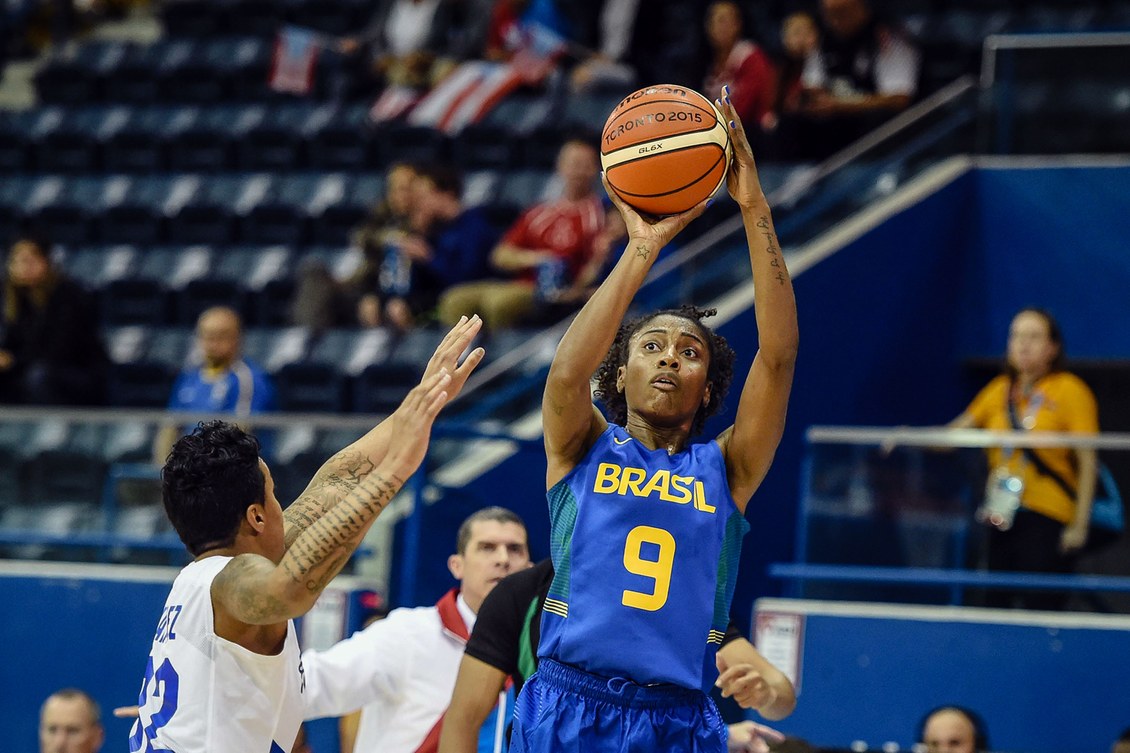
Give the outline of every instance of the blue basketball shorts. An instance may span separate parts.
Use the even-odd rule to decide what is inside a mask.
[[[726,753],[727,729],[713,701],[703,692],[670,685],[642,686],[624,678],[608,678],[597,676],[543,657],[536,672],[523,687],[516,704],[510,753],[683,753]]]

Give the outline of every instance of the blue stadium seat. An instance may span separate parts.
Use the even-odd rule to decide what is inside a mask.
[[[240,225],[241,240],[246,243],[281,244],[300,246],[306,242],[308,235],[308,219],[303,212],[301,205],[295,205],[279,201],[270,201],[258,204],[250,209],[243,218]]]
[[[156,325],[163,324],[167,319],[167,296],[165,290],[156,279],[138,277],[129,277],[109,281],[101,289],[99,297],[101,322],[108,325],[122,325],[135,324]]]
[[[482,169],[507,169],[517,164],[519,160],[519,145],[513,134],[502,127],[485,123],[468,125],[453,141],[452,152],[456,162],[463,171]]]
[[[224,245],[235,241],[236,220],[228,206],[218,203],[194,203],[185,206],[168,220],[168,237],[172,242]]]
[[[118,243],[148,245],[160,243],[165,239],[163,214],[153,207],[130,203],[105,208],[95,219],[97,237],[104,243]]]
[[[52,204],[38,209],[29,219],[29,228],[34,232],[44,237],[50,238],[55,242],[65,244],[84,244],[93,240],[93,230],[92,219],[88,210],[78,204]]]
[[[346,401],[346,384],[343,376],[333,364],[319,362],[304,361],[287,364],[273,374],[278,392],[280,408],[285,411],[304,412],[344,412]]]
[[[233,148],[231,139],[224,132],[193,124],[169,139],[168,162],[170,170],[188,172],[220,172],[232,168],[234,162],[232,156]]]
[[[245,330],[243,344],[245,354],[269,372],[276,372],[285,365],[302,361],[307,357],[310,348],[311,334],[307,329],[299,327],[285,327],[280,329],[268,328],[257,328]]]
[[[31,165],[31,141],[23,125],[5,119],[0,128],[0,173],[7,174],[26,171]]]
[[[57,129],[43,136],[36,146],[35,155],[35,166],[38,171],[49,173],[85,174],[97,171],[99,167],[98,145],[92,134],[68,129]]]
[[[174,373],[181,371],[190,360],[195,346],[194,333],[192,329],[184,327],[175,326],[171,327],[148,327],[149,337],[145,352],[145,360],[151,361],[165,365]]]
[[[167,166],[164,137],[156,131],[144,130],[137,127],[124,128],[109,136],[102,144],[102,159],[105,170],[112,172],[148,173],[163,171]]]
[[[249,322],[260,326],[273,327],[287,324],[289,303],[293,295],[292,268],[293,254],[283,245],[257,248],[229,248],[220,256],[212,274],[214,278],[238,282],[245,294],[244,310]]]
[[[205,38],[223,31],[223,17],[217,4],[211,0],[166,0],[157,6],[163,26],[168,34],[180,37],[190,37]]]
[[[174,303],[177,323],[187,326],[193,326],[201,313],[207,309],[216,306],[228,306],[237,311],[243,319],[247,318],[246,311],[247,293],[240,283],[234,280],[205,277],[188,281],[183,287],[174,294]]]
[[[63,257],[62,265],[69,275],[91,290],[97,291],[113,280],[130,277],[136,272],[139,255],[137,247],[128,245],[119,245],[104,247],[69,247]]]
[[[364,105],[345,105],[325,121],[312,120],[306,124],[303,133],[306,140],[306,151],[307,163],[312,169],[352,171],[375,168],[379,165],[377,150],[368,121],[368,107]]]
[[[414,126],[400,123],[385,123],[373,131],[378,150],[377,156],[380,164],[385,165],[397,161],[404,161],[416,163],[429,163],[442,162],[448,157],[449,147],[447,138],[440,132],[430,127]]]
[[[175,375],[167,365],[158,362],[143,360],[127,363],[115,363],[110,366],[107,384],[107,396],[109,404],[113,406],[144,408],[164,408],[168,403]]]

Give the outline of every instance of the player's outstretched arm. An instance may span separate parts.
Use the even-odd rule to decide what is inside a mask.
[[[744,708],[756,710],[763,717],[770,720],[784,719],[795,710],[796,702],[795,689],[788,677],[765,659],[749,641],[743,638],[738,638],[728,642],[718,650],[716,661],[720,674],[716,683],[724,697],[731,697]]]
[[[375,519],[422,461],[426,453],[434,420],[448,399],[452,377],[444,367],[413,389],[389,419],[396,442],[390,444],[380,464],[359,481],[340,502],[306,528],[288,548],[278,566],[259,554],[242,554],[232,559],[213,581],[211,592],[214,603],[221,605],[225,613],[241,623],[256,625],[274,624],[302,615],[310,609],[328,582],[340,571]]]
[[[450,704],[446,712],[439,742],[438,753],[475,753],[478,748],[479,732],[484,722],[498,703],[500,693],[505,685],[506,675],[503,671],[472,656],[464,655],[461,662]]]
[[[388,451],[391,440],[394,435],[392,417],[388,417],[355,442],[346,447],[327,460],[315,474],[305,490],[284,512],[285,530],[285,541],[288,548],[304,530],[345,498],[382,462]],[[451,376],[447,389],[449,401],[458,395],[469,376],[481,361],[484,353],[482,348],[476,348],[459,364],[458,359],[481,329],[482,321],[476,314],[470,318],[464,317],[444,336],[427,365],[421,383],[425,382],[444,368]]]
[[[604,418],[591,403],[590,379],[607,353],[629,305],[664,246],[691,221],[703,213],[706,207],[705,201],[686,212],[659,220],[646,219],[620,199],[605,180],[605,189],[624,219],[629,238],[626,248],[612,271],[576,316],[559,344],[548,375],[542,406],[543,424],[547,457],[547,488],[553,485],[575,465],[606,425]]]
[[[729,121],[735,157],[726,178],[729,192],[740,208],[748,244],[755,292],[755,310],[759,347],[741,393],[735,424],[718,438],[725,454],[732,495],[742,511],[766,474],[783,433],[787,405],[792,383],[799,341],[795,298],[790,276],[777,240],[769,206],[759,181],[753,153],[741,122],[724,87],[722,99],[718,102],[725,118]]]

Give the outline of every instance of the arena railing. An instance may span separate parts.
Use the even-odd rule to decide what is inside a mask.
[[[1107,500],[1125,517],[1118,488],[1130,488],[1130,433],[1087,435],[1044,432],[967,430],[936,428],[813,426],[806,433],[807,451],[802,465],[794,563],[772,563],[769,575],[788,581],[787,594],[795,597],[973,605],[984,599],[986,589],[1034,589],[1086,594],[1086,607],[1101,610],[1113,608],[1102,599],[1130,592],[1130,577],[1103,571],[1105,556],[1114,547],[1126,547],[1126,533],[1102,529],[1093,518],[1090,546],[1078,560],[1077,575],[986,571],[987,525],[975,521],[987,480],[983,451],[988,448],[1080,448],[1097,450],[1102,468],[1095,498]]]

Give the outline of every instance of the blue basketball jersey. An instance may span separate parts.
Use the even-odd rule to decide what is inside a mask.
[[[610,425],[594,444],[584,459],[547,493],[550,510],[552,557],[556,573],[545,602],[539,654],[597,675],[627,678],[641,684],[667,683],[708,692],[717,676],[715,655],[727,627],[742,539],[749,527],[730,495],[721,447],[713,441],[693,445],[673,456],[663,449],[649,450],[622,427]]]

